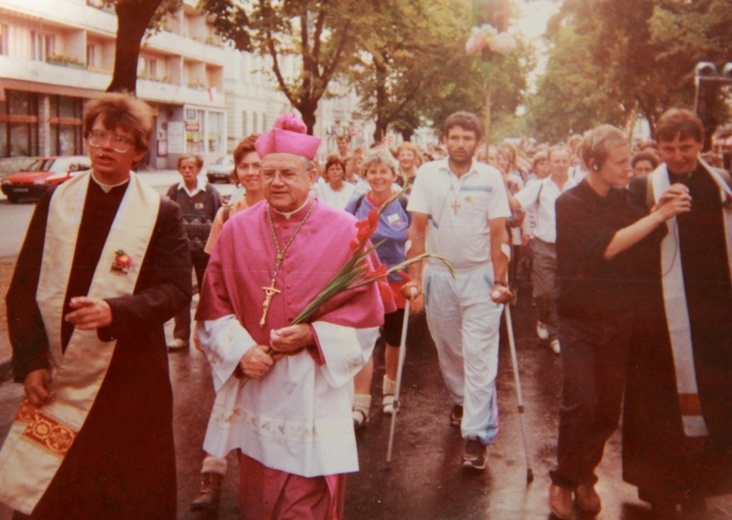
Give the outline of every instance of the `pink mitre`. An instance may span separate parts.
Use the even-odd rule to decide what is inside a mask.
[[[321,139],[307,134],[307,128],[303,121],[295,114],[289,113],[281,116],[275,121],[273,130],[260,135],[255,142],[254,146],[259,156],[263,157],[275,153],[291,153],[311,160],[315,158]]]

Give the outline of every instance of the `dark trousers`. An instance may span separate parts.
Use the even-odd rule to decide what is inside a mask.
[[[628,350],[627,334],[628,324],[621,316],[583,320],[559,318],[559,336],[562,347],[561,354],[563,369],[563,392],[560,410],[559,434],[557,449],[557,466],[549,473],[553,483],[568,489],[574,489],[581,484],[593,485],[598,480],[594,472],[602,457],[605,443],[617,428],[620,415]]]
[[[191,332],[191,313],[190,304],[181,310],[175,317],[175,323],[173,335],[175,339],[181,339],[187,342],[190,340]],[[191,259],[199,290],[201,288],[204,275],[209,259],[209,255],[202,251],[191,251]]]
[[[535,239],[533,247],[533,254],[534,290],[533,295],[535,300],[538,320],[545,325],[549,333],[549,340],[557,337],[558,322],[557,311],[558,287],[556,282],[557,262],[555,244],[544,242],[539,239]]]

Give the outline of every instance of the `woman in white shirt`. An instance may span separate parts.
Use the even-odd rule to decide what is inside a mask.
[[[319,183],[315,189],[315,196],[324,203],[332,207],[343,210],[348,202],[352,197],[356,186],[345,181],[345,167],[343,161],[337,156],[333,155],[328,158],[325,168],[325,183]]]

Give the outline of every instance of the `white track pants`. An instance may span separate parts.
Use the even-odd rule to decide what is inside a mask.
[[[500,318],[503,307],[491,301],[490,295],[493,285],[493,269],[491,263],[469,269],[458,271],[454,280],[446,268],[428,265],[424,277],[425,304],[429,329],[437,348],[440,366],[447,389],[453,401],[464,408],[461,430],[463,437],[475,435],[488,445],[498,432],[498,415],[495,380],[497,374]]]

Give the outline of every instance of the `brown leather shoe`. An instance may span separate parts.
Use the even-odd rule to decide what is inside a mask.
[[[601,500],[594,487],[594,485],[586,484],[578,486],[575,492],[575,500],[577,507],[585,513],[592,514],[596,514],[600,512],[601,508]]]
[[[552,513],[558,518],[562,520],[572,520],[573,504],[573,493],[570,489],[564,488],[553,483],[550,488],[549,499],[549,507]]]
[[[200,495],[192,502],[190,507],[191,511],[206,511],[213,512],[218,510],[220,498],[223,475],[212,472],[205,472],[201,474],[201,486]]]

